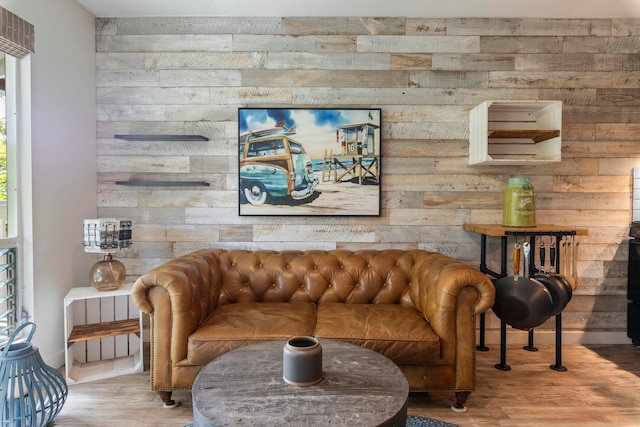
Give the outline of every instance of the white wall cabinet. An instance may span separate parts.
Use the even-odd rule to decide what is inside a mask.
[[[142,315],[131,299],[133,283],[128,283],[113,291],[99,291],[92,287],[80,287],[72,288],[64,299],[65,343],[65,363],[66,379],[69,384],[85,382],[143,371]]]
[[[561,101],[493,101],[489,100],[482,103],[470,111],[470,138],[469,161],[470,165],[519,165],[557,162],[561,161],[561,145],[562,105]]]

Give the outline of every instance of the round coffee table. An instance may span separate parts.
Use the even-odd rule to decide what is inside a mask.
[[[318,384],[307,387],[299,387],[287,384],[282,378],[282,352],[286,341],[272,341],[246,346],[227,353],[208,364],[196,377],[192,390],[194,424],[198,427],[300,425],[311,426],[346,425],[384,426],[405,426],[407,414],[408,383],[404,375],[392,361],[376,352],[356,345],[330,340],[320,340],[323,351],[323,379]]]

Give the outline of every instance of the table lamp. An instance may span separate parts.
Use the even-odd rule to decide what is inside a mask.
[[[103,218],[84,220],[83,243],[85,252],[104,254],[104,258],[92,266],[90,273],[90,281],[92,286],[99,291],[108,291],[118,289],[124,282],[126,275],[125,267],[123,263],[112,258],[114,253],[126,251],[130,248],[132,236],[132,221],[127,219]]]

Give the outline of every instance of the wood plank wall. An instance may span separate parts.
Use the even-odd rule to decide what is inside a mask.
[[[627,235],[631,217],[631,168],[640,165],[640,19],[502,19],[342,18],[172,18],[100,19],[96,20],[99,216],[134,219],[134,247],[124,261],[132,278],[171,258],[202,247],[298,249],[419,248],[439,251],[475,266],[479,265],[479,237],[461,230],[464,223],[501,223],[501,193],[510,176],[529,176],[537,191],[537,222],[589,229],[589,236],[581,239],[580,286],[564,314],[564,330],[621,332],[626,330],[626,301]],[[377,107],[382,108],[382,211],[380,218],[342,217],[238,217],[237,108],[245,106],[302,107]],[[486,100],[559,100],[563,101],[562,162],[548,165],[519,167],[468,166],[468,111]],[[130,142],[114,139],[115,133],[198,133],[211,138],[209,142]],[[205,180],[211,187],[189,188],[118,187],[114,181],[128,179]],[[498,244],[490,241],[489,265],[497,269]],[[488,328],[498,328],[498,321],[489,315]]]

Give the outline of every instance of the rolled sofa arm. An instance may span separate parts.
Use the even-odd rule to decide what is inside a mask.
[[[156,346],[164,347],[163,342],[168,346],[166,350],[174,364],[186,358],[188,338],[216,307],[220,291],[221,277],[215,252],[210,250],[201,250],[172,260],[151,270],[137,279],[134,285],[132,296],[135,303],[141,311],[151,316],[151,334]]]
[[[418,310],[422,312],[436,334],[440,337],[442,344],[442,359],[452,361],[459,357],[461,353],[459,346],[473,346],[475,342],[475,316],[486,311],[493,306],[495,295],[495,287],[489,278],[478,270],[471,267],[459,261],[438,253],[425,253],[417,261],[412,279],[411,292],[412,299]]]

